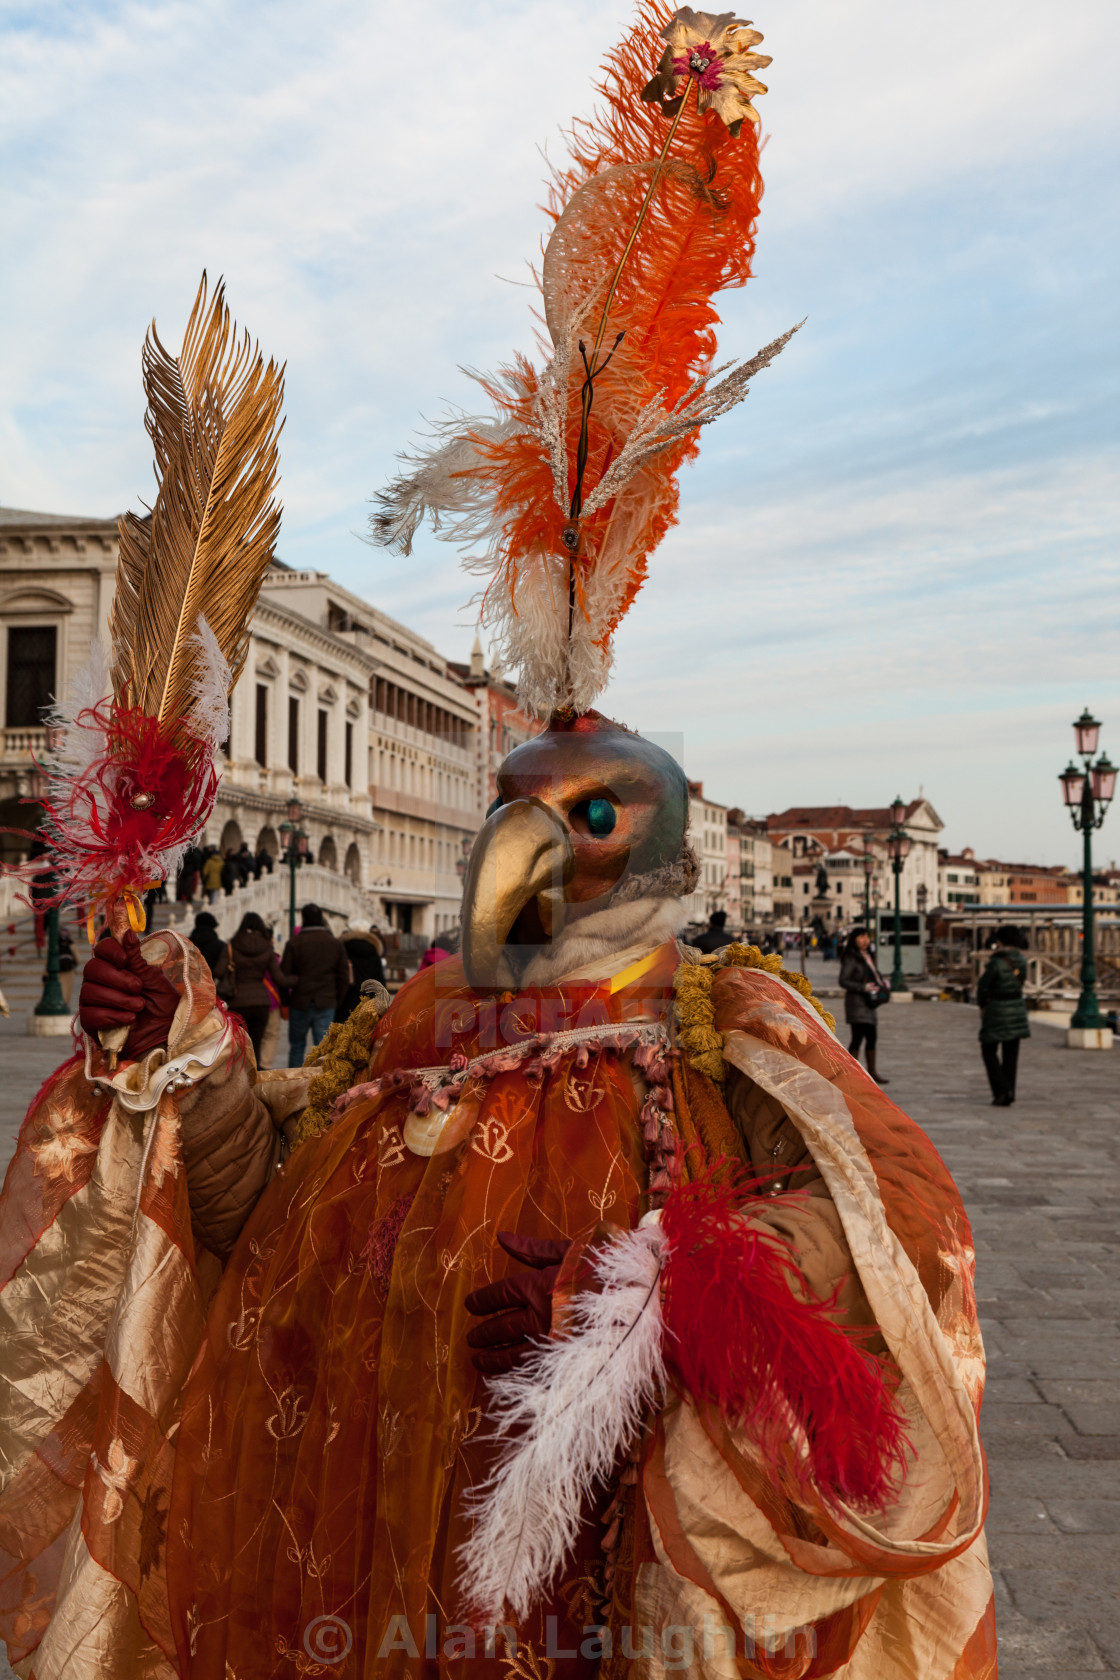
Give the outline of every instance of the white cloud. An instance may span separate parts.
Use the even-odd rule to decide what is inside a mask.
[[[619,680],[609,703],[638,723],[686,730],[691,761],[723,796],[753,805],[821,797],[879,798],[883,784],[926,779],[945,817],[997,837],[1017,833],[1022,812],[1048,845],[1060,843],[1048,811],[1051,737],[1084,701],[1114,695],[1116,497],[1109,475],[1115,237],[1110,230],[1120,12],[1100,0],[1050,6],[773,0],[758,20],[772,54],[758,281],[726,303],[728,347],[747,351],[808,308],[811,322],[741,412],[705,439],[701,467],[686,476],[682,517],[619,639]],[[590,103],[590,74],[631,13],[622,0],[486,0],[469,8],[443,0],[407,14],[381,0],[40,0],[0,13],[0,134],[6,262],[0,270],[0,501],[68,512],[114,512],[147,493],[151,480],[139,381],[139,344],[152,313],[174,344],[203,266],[226,275],[233,310],[288,367],[283,553],[332,570],[456,654],[470,637],[457,610],[470,593],[451,552],[428,540],[403,564],[357,546],[366,501],[422,414],[467,394],[457,363],[489,366],[532,341],[531,295],[494,278],[522,279],[542,232],[539,146]]]

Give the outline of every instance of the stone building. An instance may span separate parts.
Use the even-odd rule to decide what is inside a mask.
[[[686,901],[690,923],[705,923],[714,911],[727,909],[727,808],[705,797],[702,783],[689,781],[689,821],[687,838],[696,854],[700,867],[700,875],[695,889]]]
[[[772,849],[765,821],[748,817],[736,806],[727,811],[728,879],[728,910],[730,923],[745,930],[764,930],[773,921],[773,880]],[[738,870],[737,910],[732,909],[732,877],[735,866]]]
[[[472,695],[475,703],[476,795],[479,810],[484,814],[497,796],[497,771],[507,755],[517,747],[541,732],[544,725],[521,708],[513,685],[507,681],[499,667],[487,671],[480,637],[476,637],[469,664],[449,662],[448,670]]]
[[[298,798],[311,855],[323,868],[343,873],[356,888],[370,881],[374,826],[367,773],[370,681],[375,664],[372,654],[350,638],[328,628],[314,598],[291,581],[309,578],[275,563],[268,573],[251,624],[250,648],[245,668],[231,698],[231,724],[226,763],[215,809],[203,838],[225,850],[245,842],[279,856],[280,829],[289,799]]]
[[[938,851],[938,880],[937,903],[942,907],[955,909],[967,904],[983,902],[981,895],[982,870],[976,859],[972,848],[965,848],[958,854],[952,854],[943,848]]]
[[[266,610],[283,608],[360,659],[367,678],[361,737],[352,740],[370,815],[367,845],[359,850],[368,863],[363,882],[380,906],[380,923],[407,933],[433,935],[457,923],[461,891],[461,863],[479,824],[474,703],[432,644],[333,581],[326,573],[277,567],[270,573],[262,597]],[[313,743],[318,756],[322,723]]]
[[[35,759],[45,751],[45,734],[40,717],[54,696],[64,693],[70,674],[88,660],[91,643],[104,636],[114,589],[118,550],[116,520],[60,516],[0,508],[0,692],[4,706],[0,772],[0,829],[34,829],[38,811],[26,804]],[[12,860],[22,854],[23,844],[13,835],[0,833],[0,855]]]
[[[877,887],[881,904],[893,903],[893,876],[887,855],[887,839],[893,827],[889,807],[855,809],[844,806],[796,807],[767,817],[771,842],[787,847],[795,860],[814,859],[843,851],[860,855],[869,850],[879,864],[872,880],[873,897]],[[921,796],[906,805],[901,826],[912,842],[900,876],[900,901],[902,910],[910,911],[933,906],[938,900],[938,836],[945,826],[928,800]]]
[[[276,561],[266,578],[252,622],[248,661],[232,698],[230,733],[218,800],[202,839],[227,849],[244,841],[277,854],[288,800],[298,797],[312,857],[362,894],[361,902],[382,925],[429,936],[458,921],[462,863],[479,823],[478,703],[431,644],[315,570],[294,570]],[[92,641],[106,638],[118,554],[116,520],[60,516],[0,509],[0,690],[5,706],[0,757],[0,825],[33,829],[37,814],[25,804],[34,757],[46,750],[41,711],[88,659]],[[18,843],[9,837],[6,852],[16,856]]]

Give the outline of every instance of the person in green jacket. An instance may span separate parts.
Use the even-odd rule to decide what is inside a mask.
[[[978,985],[977,1000],[982,1012],[979,1041],[992,1092],[993,1106],[1009,1106],[1014,1102],[1020,1040],[1031,1036],[1023,990],[1028,970],[1023,952],[1028,942],[1021,930],[1012,926],[1002,926],[997,931],[998,947],[994,950]]]

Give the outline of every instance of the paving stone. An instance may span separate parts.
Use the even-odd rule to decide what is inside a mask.
[[[1120,1499],[1090,1499],[1084,1500],[1052,1498],[1046,1500],[1045,1508],[1059,1531],[1073,1533],[1120,1534]],[[1026,1502],[1012,1496],[1005,1501],[1005,1505],[1015,1507]]]
[[[1120,1420],[1120,1380],[1108,1379],[1087,1379],[1073,1380],[1065,1378],[1053,1379],[1047,1378],[1038,1380],[1038,1389],[1049,1403],[1066,1407],[1069,1402],[1083,1403],[1101,1407],[1110,1406],[1115,1407],[1114,1418]]]
[[[1057,1439],[1062,1450],[1069,1458],[1077,1460],[1120,1460],[1120,1436],[1082,1436],[1062,1434]]]
[[[1045,1404],[1016,1404],[997,1399],[990,1402],[986,1400],[983,1407],[985,1435],[1020,1435],[1025,1433],[1055,1436],[1066,1420],[1062,1408]]]
[[[999,1368],[989,1368],[984,1400],[985,1412],[992,1403],[998,1401],[1025,1404],[1044,1404],[1045,1400],[1034,1380],[1028,1376],[1006,1374]]]
[[[1011,1607],[997,1606],[997,1616],[1000,1680],[1016,1675],[1025,1676],[1060,1673],[1070,1680],[1073,1674],[1097,1674],[1107,1671],[1106,1663],[1087,1628],[1060,1625],[1039,1625],[1020,1615]]]
[[[1115,1436],[1120,1420],[1120,1407],[1116,1404],[1096,1405],[1070,1401],[1061,1408],[1078,1433],[1089,1436]]]
[[[993,1535],[1009,1533],[1025,1534],[1030,1533],[1078,1532],[1086,1531],[1075,1524],[1057,1524],[1040,1498],[1028,1496],[1001,1495],[993,1491],[987,1527],[990,1542]],[[1079,1509],[1075,1504],[1071,1504],[1069,1510]]]
[[[991,1462],[991,1486],[1006,1495],[1039,1496],[1051,1509],[1053,1500],[1086,1500],[1091,1499],[1120,1500],[1120,1462],[1079,1462],[1050,1455],[1034,1460]]]

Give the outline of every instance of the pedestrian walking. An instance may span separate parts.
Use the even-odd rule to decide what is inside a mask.
[[[269,1021],[271,1001],[265,978],[270,979],[275,992],[281,993],[292,985],[295,977],[283,970],[277,958],[271,934],[260,914],[248,911],[228,947],[228,967],[223,994],[232,1012],[241,1018],[252,1042],[255,1060],[260,1067],[262,1041]]]
[[[239,872],[237,860],[237,854],[234,848],[230,847],[226,851],[222,862],[220,878],[221,886],[226,896],[231,896],[239,882]]]
[[[710,913],[708,927],[692,942],[694,947],[708,954],[715,952],[732,943],[732,936],[726,931],[727,913],[721,909]]]
[[[335,1021],[345,1022],[361,1000],[361,985],[368,980],[375,980],[384,986],[383,943],[368,921],[361,918],[352,918],[340,937],[350,963],[351,981],[335,1012]]]
[[[200,952],[210,968],[216,987],[224,980],[228,967],[228,951],[225,943],[217,933],[217,918],[210,911],[202,911],[197,914],[194,926],[188,937]]]
[[[333,1021],[336,1007],[344,997],[350,983],[350,966],[344,945],[329,932],[322,909],[312,903],[304,906],[301,912],[301,929],[286,945],[280,966],[290,978],[289,1001],[289,1067],[299,1067],[303,1063],[308,1032],[316,1046],[325,1037]]]
[[[1018,1059],[1021,1040],[1030,1036],[1027,1009],[1023,994],[1028,968],[1023,952],[1028,942],[1022,930],[1013,926],[1003,926],[996,930],[997,944],[979,981],[976,998],[981,1009],[980,1046],[992,1093],[992,1105],[1005,1107],[1015,1103]]]
[[[839,974],[839,982],[845,993],[845,1019],[851,1029],[850,1052],[858,1061],[861,1047],[865,1047],[867,1070],[876,1084],[883,1086],[889,1081],[880,1075],[877,1068],[877,1009],[890,998],[889,986],[878,971],[871,954],[871,937],[865,928],[859,927],[852,930],[845,947]]]
[[[438,934],[422,955],[419,967],[423,969],[445,960],[458,953],[460,944],[460,936],[458,928]]]
[[[222,889],[223,861],[216,847],[209,847],[206,853],[201,868],[202,887],[211,904],[217,904],[220,900]]]

